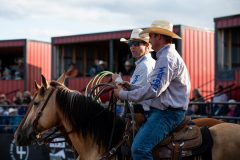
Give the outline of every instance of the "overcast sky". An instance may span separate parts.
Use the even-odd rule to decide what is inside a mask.
[[[20,39],[24,38],[51,42],[51,37],[71,35],[91,33],[129,29],[136,28],[148,27],[153,20],[160,19],[170,20],[174,24],[179,24],[214,29],[214,18],[219,17],[237,14],[240,14],[240,0],[158,0],[0,0],[0,40],[15,39]]]

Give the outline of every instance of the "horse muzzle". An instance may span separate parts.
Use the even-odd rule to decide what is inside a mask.
[[[36,139],[36,135],[33,129],[34,128],[29,128],[25,129],[22,129],[17,131],[14,136],[15,141],[17,146],[25,146],[29,145]]]

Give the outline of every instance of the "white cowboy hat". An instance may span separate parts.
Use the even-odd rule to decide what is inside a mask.
[[[132,66],[132,64],[128,61],[126,61],[124,65],[127,66]]]
[[[121,42],[128,43],[129,41],[136,40],[141,40],[146,42],[149,43],[149,34],[148,33],[139,35],[139,33],[140,33],[144,30],[140,29],[133,29],[131,34],[130,39],[121,38],[120,41]]]
[[[144,29],[140,34],[140,35],[148,33],[156,33],[169,36],[170,37],[177,39],[181,39],[182,38],[178,36],[178,35],[173,32],[173,24],[167,21],[163,20],[156,20],[152,22],[151,27]]]
[[[107,63],[105,61],[101,60],[100,59],[98,64],[101,65],[105,65]]]
[[[10,107],[8,111],[10,115],[10,113],[18,112],[17,111],[17,109],[11,108]]]

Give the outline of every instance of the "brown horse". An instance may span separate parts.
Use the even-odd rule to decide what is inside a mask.
[[[110,111],[94,101],[80,94],[79,92],[70,90],[63,85],[65,77],[64,73],[57,81],[47,82],[46,80],[42,75],[42,85],[40,86],[35,82],[35,87],[37,91],[33,100],[25,117],[14,135],[17,145],[30,145],[33,141],[41,139],[42,135],[48,130],[54,127],[59,127],[66,136],[65,138],[70,140],[73,146],[79,155],[81,160],[91,160],[102,159],[109,149],[118,146],[124,137],[126,123],[122,118],[114,116],[114,113]],[[215,160],[221,160],[225,159],[232,160],[239,159],[240,155],[239,149],[240,147],[240,126],[235,124],[221,123],[210,128],[210,132],[214,143],[212,149],[212,158]]]

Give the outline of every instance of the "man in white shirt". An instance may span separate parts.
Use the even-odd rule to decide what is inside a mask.
[[[132,146],[132,154],[133,160],[152,160],[152,149],[159,143],[182,122],[185,116],[185,112],[188,108],[190,88],[190,80],[188,71],[184,62],[172,43],[172,39],[182,39],[173,32],[173,25],[167,21],[157,20],[152,23],[151,27],[147,28],[140,33],[141,34],[149,33],[150,38],[150,42],[152,45],[153,50],[157,52],[156,55],[157,58],[155,67],[149,77],[147,85],[141,86],[136,86],[132,85],[130,91],[123,90],[120,85],[114,91],[115,96],[121,99],[136,102],[144,101],[145,104],[150,106],[149,116],[146,121],[139,130],[134,139]]]
[[[152,57],[150,52],[151,48],[151,46],[149,42],[149,34],[147,33],[140,36],[139,34],[144,30],[141,29],[133,29],[131,34],[130,39],[121,38],[120,41],[128,44],[129,47],[131,51],[133,57],[136,61],[135,62],[136,67],[130,79],[130,85],[140,86],[144,86],[147,85],[148,82],[147,81],[149,77],[150,73],[151,73],[155,66],[155,61]],[[136,110],[141,110],[140,106],[141,108],[142,106],[144,110],[147,111],[149,110],[149,106],[145,104],[143,103],[145,102],[139,102],[132,105],[136,106],[133,108]],[[139,104],[141,105],[136,105]]]

